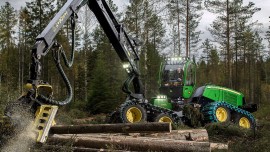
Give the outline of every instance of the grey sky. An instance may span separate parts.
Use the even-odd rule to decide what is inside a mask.
[[[4,5],[6,3],[4,2],[9,2],[12,6],[13,7],[16,9],[20,9],[20,7],[25,6],[25,2],[27,1],[28,2],[32,0],[1,0],[0,1],[0,6]]]
[[[257,12],[259,13],[254,14],[253,20],[255,21],[258,20],[258,22],[263,24],[262,27],[264,32],[270,25],[269,20],[270,12],[269,14],[270,2],[269,0],[244,0],[244,4],[248,4],[249,1],[254,2],[256,7],[261,8],[261,11]],[[215,18],[216,17],[212,14],[206,11],[204,11],[204,14],[202,18],[201,22],[199,26],[199,29],[203,31],[204,33],[202,37],[209,37],[210,35],[207,29]],[[25,6],[25,2],[28,1],[28,2],[32,0],[0,0],[0,6],[4,5],[5,2],[10,2],[12,6],[16,9],[20,9],[20,7]],[[114,0],[114,1],[119,8],[120,11],[124,10],[128,4],[128,0]]]
[[[254,2],[256,6],[262,9],[262,10],[254,15],[254,19],[257,20],[262,23],[268,23],[269,20],[268,17],[270,14],[269,15],[270,1],[268,0],[244,0],[245,5],[246,4],[251,1],[252,2]],[[32,0],[0,0],[0,6],[4,5],[5,2],[10,2],[13,7],[17,9],[18,9],[23,6],[25,6],[25,2],[27,1],[28,2]],[[203,17],[202,21],[209,24],[214,18],[214,17],[211,13],[207,12],[205,12]],[[122,10],[126,7],[127,3],[128,5],[127,0],[114,0],[114,1],[118,6],[120,10]]]
[[[256,6],[262,9],[262,10],[254,15],[254,20],[258,20],[260,23],[267,24],[269,23],[269,18],[268,18],[270,15],[269,11],[270,5],[270,1],[268,0],[244,0],[245,5],[246,4],[251,1],[252,2],[254,2]],[[20,9],[20,7],[25,6],[25,2],[27,1],[28,2],[32,0],[0,0],[0,6],[4,5],[5,2],[10,2],[12,6],[16,9]],[[202,20],[201,29],[206,28],[206,26],[210,25],[210,24],[213,20],[215,17],[210,13],[206,11],[205,10]],[[126,7],[128,3],[127,0],[114,0],[114,1],[118,6],[120,10],[122,10]]]

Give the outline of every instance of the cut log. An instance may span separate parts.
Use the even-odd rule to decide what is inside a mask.
[[[107,149],[109,147],[107,146],[112,147],[121,150],[142,151],[168,151],[172,152],[181,151],[210,151],[210,143],[208,142],[203,142],[185,141],[169,139],[144,138],[143,139],[139,138],[122,138],[124,139],[108,137],[106,138],[98,138],[92,137],[82,138],[84,137],[79,138],[75,138],[73,139],[68,137],[58,136],[54,136],[56,135],[49,137],[47,142],[50,144],[64,144],[72,141],[72,145],[76,147],[92,148],[96,148],[98,149],[103,148]]]
[[[109,137],[112,138],[137,138],[137,137],[142,139],[143,138],[157,138],[166,139],[179,140],[198,141],[205,142],[203,141],[208,141],[208,134],[206,130],[204,129],[193,129],[191,130],[172,130],[172,132],[170,133],[130,133],[126,135],[126,134],[124,135],[120,133],[107,134],[103,133],[104,134],[99,133],[87,134],[79,134],[75,136],[79,137],[83,137],[88,138],[86,137],[105,138]],[[65,134],[70,137],[73,135]]]
[[[59,126],[55,126],[51,127],[50,132],[50,134],[78,134],[97,133],[136,133],[159,132],[171,132],[171,124],[169,123],[128,123],[124,124],[120,123],[122,124],[103,124],[83,125],[73,125]]]
[[[218,150],[216,149],[223,150],[228,150],[228,144],[218,143],[210,143],[211,152],[213,150]]]
[[[50,145],[44,145],[41,147],[38,148],[43,150],[50,151],[65,151],[80,152],[96,152],[100,151],[105,152],[112,152],[112,150],[110,149],[105,149],[89,148],[76,147],[66,146]],[[113,150],[113,152],[134,152],[134,151],[118,150]]]
[[[157,138],[170,139],[181,140],[198,141],[207,141],[209,140],[207,130],[205,129],[192,129],[188,130],[172,130],[172,132],[168,133],[157,133],[151,134],[145,133],[139,135],[141,136]],[[130,135],[132,135],[131,133]]]

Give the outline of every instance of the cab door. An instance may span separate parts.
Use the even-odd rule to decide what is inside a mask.
[[[194,91],[196,82],[196,67],[194,63],[190,61],[188,61],[185,66],[184,77],[184,82],[183,93],[183,97],[186,99],[190,98]]]

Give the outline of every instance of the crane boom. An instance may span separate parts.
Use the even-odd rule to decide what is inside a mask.
[[[26,93],[17,100],[18,102],[29,105],[31,112],[36,113],[35,118],[35,128],[37,128],[38,135],[37,142],[45,142],[50,128],[52,124],[59,105],[65,105],[71,102],[73,95],[72,87],[61,65],[60,59],[63,58],[67,67],[72,67],[74,57],[75,39],[74,40],[75,33],[75,26],[77,13],[81,7],[87,5],[95,15],[100,24],[122,62],[124,67],[128,73],[128,77],[124,83],[122,89],[128,96],[126,100],[133,100],[144,101],[144,95],[143,86],[140,79],[140,74],[138,66],[139,56],[137,50],[137,42],[128,36],[123,25],[118,22],[105,0],[68,0],[42,32],[37,36],[35,44],[32,49],[31,54],[30,78],[27,82],[26,88],[28,89]],[[66,85],[67,89],[67,98],[62,101],[57,101],[52,98],[52,86],[49,84],[41,80],[42,66],[40,61],[42,57],[47,55],[50,50],[52,51],[56,66]],[[71,61],[68,60],[62,46],[54,38],[68,20],[70,20],[72,34]],[[12,111],[12,106],[8,106],[4,113],[10,117],[15,110]],[[133,83],[134,93],[128,89],[131,83]]]

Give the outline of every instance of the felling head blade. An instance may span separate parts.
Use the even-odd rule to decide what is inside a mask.
[[[58,106],[46,105],[41,105],[39,109],[37,111],[35,121],[34,123],[35,129],[38,135],[37,140],[37,142],[41,143],[45,143],[47,139],[49,132],[50,129],[54,122],[54,119],[58,109]]]

